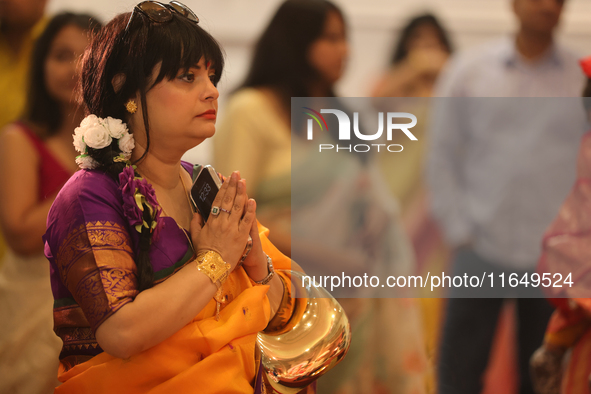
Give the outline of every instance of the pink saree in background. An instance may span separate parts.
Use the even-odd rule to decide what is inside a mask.
[[[566,370],[563,377],[562,394],[589,394],[589,376],[591,372],[591,313],[591,231],[591,132],[587,132],[582,140],[577,161],[577,179],[569,195],[561,207],[558,215],[548,229],[543,240],[543,253],[539,262],[538,270],[540,274],[551,273],[552,277],[561,275],[563,279],[570,276],[574,285],[567,287],[549,287],[545,289],[550,297],[560,297],[552,300],[557,308],[548,325],[545,340],[553,344],[572,348],[572,353]]]

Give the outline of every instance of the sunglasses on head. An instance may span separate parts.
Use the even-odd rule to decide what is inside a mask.
[[[166,4],[161,3],[157,1],[144,1],[136,5],[133,10],[131,16],[125,29],[126,34],[135,15],[141,13],[154,22],[160,23],[169,22],[173,17],[173,12],[181,15],[195,23],[199,23],[199,19],[192,10],[185,5],[178,1],[173,0]]]

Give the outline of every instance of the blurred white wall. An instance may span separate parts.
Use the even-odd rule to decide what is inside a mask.
[[[408,17],[420,12],[431,11],[438,15],[450,32],[455,48],[462,49],[514,31],[515,22],[511,9],[511,0],[332,0],[342,8],[348,21],[351,46],[351,55],[347,71],[338,88],[339,95],[348,96],[366,96],[374,82],[384,70],[390,57],[397,33]],[[225,49],[227,65],[220,87],[220,110],[223,111],[223,97],[240,83],[246,72],[252,47],[281,0],[182,0],[200,17],[202,26],[216,37]],[[566,0],[559,40],[584,55],[591,54],[591,0]],[[131,10],[140,0],[49,0],[49,12],[54,13],[63,10],[88,11],[106,21],[118,13]],[[209,148],[207,144],[198,150],[202,162],[209,159]]]

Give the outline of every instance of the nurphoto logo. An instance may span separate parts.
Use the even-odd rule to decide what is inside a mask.
[[[391,141],[395,131],[401,131],[412,141],[417,141],[417,137],[409,130],[417,124],[417,120],[416,116],[410,113],[402,112],[387,112],[385,116],[383,112],[378,112],[378,131],[372,134],[365,134],[360,131],[359,126],[359,112],[353,112],[353,132],[356,138],[363,141],[370,141],[383,140],[384,124],[384,119],[386,119],[386,141]],[[303,113],[311,117],[307,121],[307,140],[313,140],[314,134],[314,123],[316,123],[322,132],[328,131],[328,126],[323,114],[332,114],[336,116],[339,124],[338,135],[339,141],[351,141],[351,122],[349,116],[344,111],[336,109],[321,109],[320,112],[308,107],[301,107],[307,110]],[[356,152],[368,152],[375,149],[379,153],[381,148],[393,153],[403,151],[403,146],[399,144],[371,143],[373,144],[351,144],[347,145],[335,144],[319,144],[319,152],[334,150],[337,152],[341,151]],[[410,122],[400,123],[400,119],[410,120]]]

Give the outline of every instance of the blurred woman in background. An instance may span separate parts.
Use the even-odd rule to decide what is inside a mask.
[[[430,97],[437,77],[452,51],[451,43],[445,30],[436,17],[430,14],[424,14],[411,19],[403,29],[392,56],[390,68],[378,82],[371,94],[375,97]],[[411,235],[416,232],[426,218],[425,192],[422,180],[422,170],[426,140],[425,125],[420,124],[412,129],[419,141],[404,146],[404,151],[397,155],[380,155],[381,165],[385,170],[391,189],[400,202],[406,227]],[[426,117],[429,105],[428,99],[408,99],[396,101],[405,107],[398,109],[410,112],[421,118]],[[391,111],[392,100],[375,99],[374,103],[380,110]],[[414,248],[419,253],[424,253],[424,248]],[[387,108],[381,108],[384,104]]]
[[[537,394],[591,394],[591,364],[589,360],[591,356],[591,305],[590,290],[587,279],[591,265],[588,260],[591,243],[591,130],[582,137],[577,160],[577,179],[569,195],[565,200],[557,216],[545,233],[542,244],[542,254],[538,264],[538,273],[550,273],[554,279],[559,275],[574,282],[571,286],[557,287],[547,287],[546,293],[556,307],[548,324],[542,346],[535,352],[530,361],[532,369],[532,381]],[[587,79],[582,95],[584,108],[591,122],[591,55],[579,61]]]
[[[52,330],[52,296],[49,277],[49,264],[43,253],[43,243],[41,238],[45,231],[48,211],[61,187],[77,168],[75,161],[76,153],[71,142],[73,131],[83,118],[83,112],[78,110],[73,95],[77,80],[77,64],[89,41],[89,33],[100,29],[100,22],[88,15],[65,13],[53,17],[39,38],[33,50],[30,81],[25,112],[21,120],[6,126],[0,135],[0,222],[8,247],[0,272],[0,392],[21,393],[51,393],[57,382],[58,355],[62,343]]]
[[[214,140],[214,156],[217,170],[224,173],[230,169],[240,169],[241,175],[248,180],[248,193],[257,200],[259,207],[258,216],[260,221],[273,229],[270,238],[283,253],[290,255],[290,201],[291,139],[290,116],[291,97],[335,97],[334,85],[342,76],[348,52],[343,15],[335,5],[326,1],[293,0],[284,2],[278,10],[258,42],[246,80],[227,105]]]
[[[258,216],[271,230],[270,239],[286,254],[297,253],[296,259],[310,270],[332,261],[337,263],[328,269],[350,272],[374,267],[391,272],[412,272],[414,262],[410,246],[399,225],[395,202],[387,192],[383,199],[376,201],[381,185],[369,155],[318,156],[308,150],[300,127],[291,125],[291,97],[335,98],[334,86],[343,74],[349,50],[344,16],[338,7],[328,1],[288,0],[280,6],[258,42],[246,81],[228,102],[214,138],[214,157],[216,170],[223,172],[238,170],[247,181],[249,194],[257,200]],[[346,359],[318,381],[318,393],[424,393],[424,373],[425,365],[418,310],[411,300],[357,298],[339,299],[350,319],[353,332],[351,347]],[[307,221],[307,216],[317,220],[319,211],[328,212],[325,207],[334,212],[341,212],[342,226],[328,220],[323,223]],[[331,228],[330,242],[324,235],[323,226]],[[331,140],[337,137],[325,134],[319,138]]]
[[[451,43],[445,30],[436,17],[429,13],[412,18],[403,28],[393,53],[390,68],[377,83],[372,93],[372,97],[431,97],[435,81],[452,51]],[[426,213],[426,207],[424,203],[424,189],[422,183],[422,168],[426,143],[425,126],[420,124],[412,129],[419,141],[406,145],[400,155],[381,155],[380,159],[394,194],[400,201],[407,229],[412,233],[412,226],[408,221],[415,221]],[[399,110],[407,110],[421,118],[427,116],[429,100],[407,100],[396,101],[406,107]],[[374,103],[380,110],[391,111],[391,101],[375,99]],[[390,108],[381,108],[384,104]]]
[[[406,97],[402,100],[397,100],[398,110],[415,114],[419,119],[428,118],[429,102],[436,80],[452,51],[452,45],[448,34],[439,20],[433,14],[427,13],[411,18],[401,31],[391,58],[389,69],[377,82],[372,92],[373,97]],[[423,166],[427,141],[426,125],[422,123],[413,128],[413,132],[419,141],[404,145],[404,151],[393,155],[378,155],[379,164],[385,175],[391,190],[400,203],[402,219],[407,233],[412,241],[420,274],[431,272],[441,272],[448,262],[449,254],[437,227],[429,213],[426,192],[423,181]],[[434,363],[442,309],[440,300],[436,298],[421,298],[423,310],[425,336],[429,356]],[[392,111],[392,99],[375,99],[374,102],[380,111]]]

